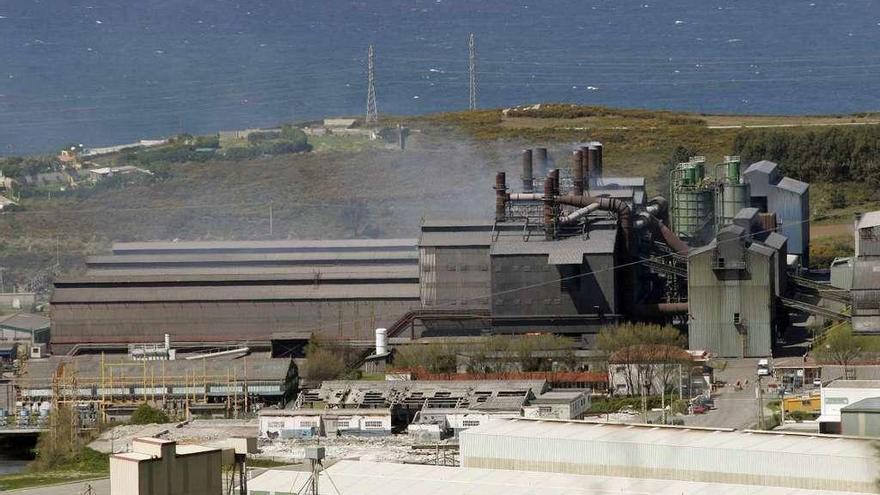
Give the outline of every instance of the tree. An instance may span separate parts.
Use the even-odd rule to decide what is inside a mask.
[[[860,358],[865,348],[865,338],[854,335],[851,324],[846,323],[827,330],[818,347],[814,352],[814,356],[819,363],[830,363],[840,365],[844,367],[844,374],[846,378],[850,378],[850,366]]]
[[[642,389],[642,383],[653,383],[659,378],[664,393],[669,386],[674,373],[678,371],[681,365],[690,362],[683,356],[684,338],[675,327],[636,323],[626,323],[613,327],[608,327],[601,330],[597,338],[597,347],[607,355],[608,359],[623,365],[624,379],[630,394],[635,394]]]
[[[336,379],[345,374],[347,368],[345,360],[341,354],[325,345],[317,338],[313,337],[306,348],[305,355],[306,359],[305,370],[305,377],[311,380],[319,381]]]
[[[149,424],[156,424],[167,423],[170,421],[168,415],[164,412],[158,409],[151,407],[148,403],[143,403],[132,413],[130,423],[138,425]]]

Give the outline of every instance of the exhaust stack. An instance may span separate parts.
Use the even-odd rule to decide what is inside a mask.
[[[530,149],[526,149],[522,151],[522,188],[524,192],[534,192],[534,179],[533,156],[533,151]]]
[[[496,197],[495,220],[498,222],[503,222],[506,217],[505,207],[506,207],[507,196],[506,173],[502,171],[496,173],[496,182],[495,187],[496,193]]]
[[[571,173],[573,180],[573,186],[572,195],[581,196],[584,194],[584,174],[582,166],[583,156],[582,150],[575,150],[572,155]]]

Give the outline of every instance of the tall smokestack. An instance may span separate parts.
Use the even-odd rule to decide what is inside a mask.
[[[581,156],[581,167],[583,171],[584,181],[586,190],[589,190],[591,186],[591,177],[589,165],[589,146],[580,146]]]
[[[553,202],[555,194],[554,193],[554,181],[553,177],[549,176],[545,178],[544,185],[543,211],[544,221],[545,238],[549,240],[554,238],[554,225]]]
[[[496,201],[495,218],[497,222],[503,222],[505,219],[505,208],[507,197],[507,193],[506,176],[505,172],[501,171],[496,174],[496,182],[495,186],[496,194]]]
[[[559,169],[553,169],[548,172],[548,176],[553,179],[553,185],[554,189],[553,190],[554,196],[560,196],[560,173]]]
[[[548,151],[546,147],[535,148],[536,159],[539,173],[540,173],[546,176],[549,171],[549,166]]]
[[[571,173],[573,180],[573,189],[572,193],[577,196],[582,196],[584,193],[584,171],[582,166],[583,158],[583,154],[582,150],[577,150],[572,153]]]
[[[522,188],[524,192],[534,192],[534,180],[533,157],[533,153],[531,149],[526,149],[522,151]]]

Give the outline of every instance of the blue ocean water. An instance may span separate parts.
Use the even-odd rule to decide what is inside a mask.
[[[95,146],[169,135],[181,131],[203,133],[341,114],[362,114],[365,108],[365,58],[369,43],[375,46],[379,112],[409,114],[462,109],[467,106],[467,34],[473,31],[477,37],[479,105],[489,107],[547,101],[700,111],[787,114],[853,112],[880,109],[880,1],[867,0],[143,0],[7,0],[0,4],[0,154],[49,151],[71,140]]]

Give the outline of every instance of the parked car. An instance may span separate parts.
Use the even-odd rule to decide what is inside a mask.
[[[702,414],[706,413],[708,409],[705,405],[697,404],[693,406],[692,405],[691,411],[692,409],[692,414]]]
[[[817,378],[818,379],[814,379],[813,384],[814,387],[820,387],[822,386],[822,382],[821,379]]]

